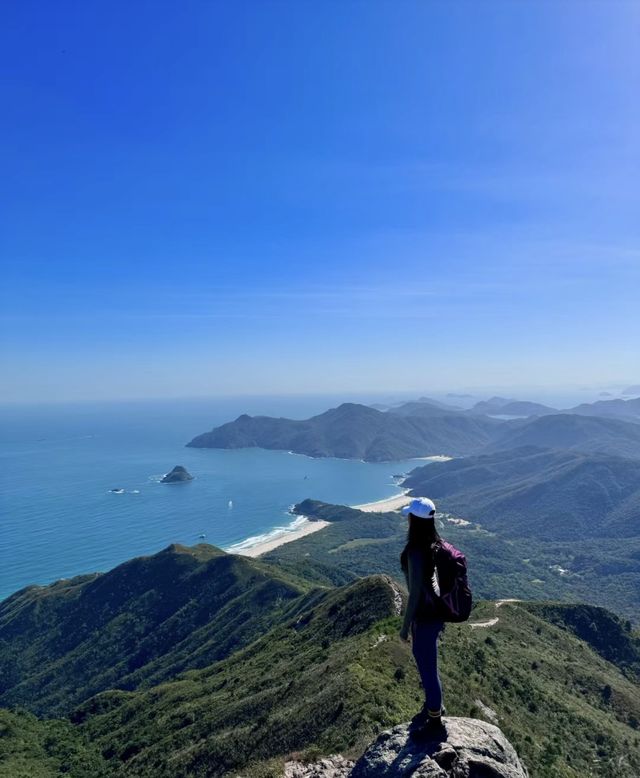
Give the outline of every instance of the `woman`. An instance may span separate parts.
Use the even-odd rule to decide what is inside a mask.
[[[432,595],[440,596],[436,558],[440,561],[440,556],[447,553],[448,544],[444,544],[435,527],[435,505],[429,498],[419,498],[412,501],[403,511],[408,516],[409,522],[407,543],[401,555],[401,565],[407,581],[409,597],[400,634],[401,639],[408,641],[410,633],[412,638],[412,649],[425,693],[425,702],[423,708],[412,720],[412,727],[417,733],[425,735],[442,728],[442,691],[437,662],[437,641],[445,625],[436,612],[436,604]]]

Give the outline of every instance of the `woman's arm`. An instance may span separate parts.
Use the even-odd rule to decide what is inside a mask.
[[[415,616],[419,603],[422,591],[424,571],[424,563],[422,553],[413,551],[408,553],[408,567],[407,576],[409,592],[409,596],[402,627],[400,631],[400,637],[407,641],[411,624]]]

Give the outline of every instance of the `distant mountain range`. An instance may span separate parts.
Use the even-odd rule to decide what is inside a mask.
[[[463,410],[458,406],[441,402],[441,401],[426,397],[422,397],[417,400],[409,402],[398,402],[390,404],[379,403],[375,403],[369,406],[377,410],[386,411],[398,411],[404,409],[404,415],[409,415],[405,410],[412,406],[424,411],[425,415],[429,415],[429,409],[437,409],[445,412],[457,412]]]
[[[596,402],[591,408],[605,408],[603,415],[587,418],[582,406],[573,413],[561,413],[540,405],[545,411],[526,419],[501,421],[471,412],[456,412],[422,401],[406,403],[385,412],[350,402],[303,421],[282,418],[241,416],[235,420],[196,437],[187,445],[202,448],[231,448],[254,447],[291,451],[315,457],[353,458],[368,461],[387,461],[440,454],[459,456],[531,445],[554,448],[570,448],[640,458],[640,424],[627,421],[640,407],[636,400]],[[514,407],[513,401],[493,398],[488,407],[501,410],[532,410],[533,403],[519,403]],[[624,416],[625,420],[605,416]]]
[[[568,413],[593,416],[616,417],[627,420],[640,422],[640,398],[625,400],[621,399],[603,400],[592,403],[587,403],[579,405],[571,409]]]
[[[498,397],[494,397],[486,401],[481,401],[475,404],[470,412],[477,414],[513,416],[535,416],[558,413],[557,409],[538,403],[526,401],[520,401]]]
[[[544,448],[567,449],[593,453],[601,453],[632,458],[640,458],[640,424],[632,423],[618,419],[567,414],[555,414],[521,421],[507,422],[497,432],[486,448],[487,451],[499,451],[531,445]]]
[[[396,639],[404,594],[388,575],[370,575],[339,587],[316,586],[279,565],[240,559],[203,544],[194,548],[172,547],[156,555],[127,562],[108,573],[26,589],[2,603],[0,655],[6,668],[22,659],[4,695],[23,708],[0,712],[3,762],[7,775],[51,775],[54,768],[74,776],[152,778],[282,775],[284,759],[292,753],[360,753],[382,728],[410,719],[420,705],[419,685],[410,647]],[[447,626],[442,642],[441,669],[449,714],[496,720],[534,774],[585,774],[592,768],[595,737],[601,759],[615,765],[619,778],[632,778],[640,769],[640,749],[631,746],[640,722],[640,640],[625,621],[598,607],[558,603],[477,603],[470,620],[486,626],[471,630],[467,624]],[[69,711],[67,720],[36,720],[28,710]],[[147,673],[131,682],[141,658],[163,669],[159,675]],[[219,650],[226,636],[239,635],[248,616],[251,633]],[[284,597],[279,607],[272,595],[278,590]],[[232,595],[242,587],[244,604]],[[79,690],[71,682],[76,675],[83,680]],[[204,614],[215,624],[210,630]]]
[[[591,403],[584,403],[568,409],[561,410],[535,402],[522,401],[498,397],[494,397],[488,400],[477,402],[469,412],[476,414],[506,416],[519,416],[526,417],[556,414],[568,414],[611,417],[617,417],[624,420],[640,422],[640,398],[625,400],[621,399],[601,400]]]
[[[480,450],[493,439],[498,422],[485,418],[473,418],[458,414],[444,414],[440,409],[437,415],[424,418],[416,415],[404,416],[399,412],[382,412],[360,404],[347,403],[304,421],[242,415],[235,420],[196,437],[188,445],[193,447],[226,448],[259,447],[267,449],[288,450],[315,457],[353,458],[368,461],[387,461],[438,454],[461,455]]]

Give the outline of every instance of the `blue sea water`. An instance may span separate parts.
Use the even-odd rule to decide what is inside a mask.
[[[134,402],[93,405],[0,407],[0,485],[2,490],[0,537],[0,599],[31,583],[42,584],[86,572],[104,571],[134,556],[155,553],[173,542],[195,544],[203,533],[207,542],[224,548],[291,523],[289,507],[307,497],[343,504],[358,504],[397,494],[392,476],[417,466],[415,460],[382,464],[332,459],[320,459],[256,449],[231,450],[193,449],[184,446],[194,436],[245,412],[303,418],[337,404],[327,397],[307,398],[240,398],[215,400]],[[184,465],[196,479],[184,484],[160,484],[159,478],[177,464]],[[125,489],[120,495],[109,490]]]

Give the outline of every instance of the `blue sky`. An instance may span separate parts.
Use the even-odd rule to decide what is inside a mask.
[[[224,2],[23,2],[4,4],[0,37],[1,164],[2,348],[7,369],[0,400],[29,401],[258,393],[456,390],[467,387],[636,384],[640,379],[640,7],[637,2],[584,0],[367,2],[236,0]]]

